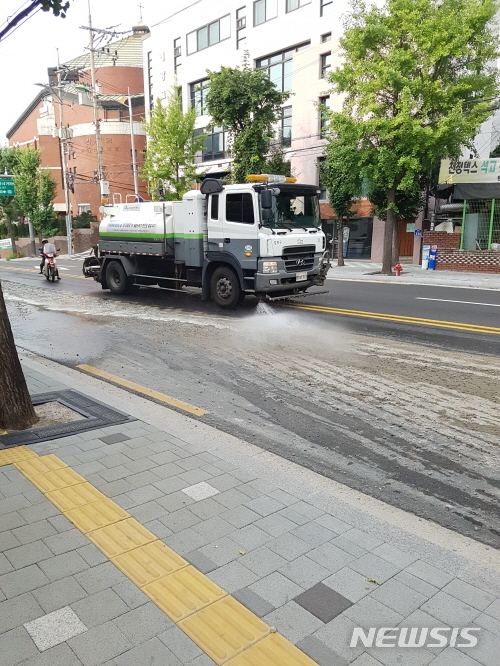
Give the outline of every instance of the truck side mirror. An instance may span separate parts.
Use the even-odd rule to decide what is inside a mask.
[[[273,195],[271,190],[267,189],[266,189],[261,192],[261,205],[262,209],[270,209],[272,208],[273,200]]]
[[[263,208],[262,211],[262,220],[265,221],[272,219],[273,215],[271,208]]]

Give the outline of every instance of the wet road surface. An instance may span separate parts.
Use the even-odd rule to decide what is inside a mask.
[[[79,277],[79,262],[66,261],[61,284],[45,284],[27,261],[22,266],[25,270],[0,270],[0,274],[17,342],[22,347],[72,366],[85,363],[170,395],[207,410],[204,421],[370,495],[493,545],[500,545],[500,519],[497,508],[500,493],[499,334],[485,330],[466,330],[468,326],[490,326],[492,331],[498,326],[500,297],[493,291],[328,281],[331,294],[306,301],[323,307],[395,315],[402,321],[364,318],[328,311],[286,307],[256,308],[256,301],[249,298],[238,312],[222,313],[212,304],[202,304],[197,297],[143,289],[136,297],[114,297],[94,283]],[[463,328],[442,328],[410,322],[403,317],[415,317],[463,324]],[[443,301],[425,301],[421,298],[439,298]],[[262,310],[275,314],[256,314]]]

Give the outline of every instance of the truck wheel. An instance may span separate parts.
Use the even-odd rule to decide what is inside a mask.
[[[210,282],[212,298],[216,304],[223,308],[235,308],[241,301],[244,296],[240,287],[238,278],[234,271],[228,267],[222,266],[215,269]]]
[[[110,290],[113,294],[120,295],[127,293],[129,285],[129,283],[124,269],[120,262],[116,261],[111,261],[106,268],[106,281]]]

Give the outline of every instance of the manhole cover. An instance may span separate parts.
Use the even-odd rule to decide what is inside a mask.
[[[130,422],[137,419],[126,414],[77,391],[73,390],[62,390],[33,395],[32,401],[35,406],[51,402],[57,402],[82,415],[83,419],[40,428],[22,431],[0,436],[0,450],[21,445],[28,445],[81,433],[82,432]]]

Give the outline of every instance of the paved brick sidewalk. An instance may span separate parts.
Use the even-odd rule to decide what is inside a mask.
[[[478,289],[500,289],[500,275],[496,274],[435,270],[423,270],[420,266],[407,263],[403,263],[403,271],[401,276],[383,276],[376,273],[381,271],[382,264],[363,260],[355,260],[345,259],[345,267],[337,267],[335,258],[328,273],[328,280],[341,280],[395,283],[453,287],[462,287]]]
[[[33,392],[72,387],[142,419],[138,421],[31,446],[38,455],[53,453],[211,579],[322,666],[374,666],[398,664],[402,666],[497,666],[500,646],[500,563],[498,552],[360,494],[201,423],[75,371],[27,357],[24,366]],[[0,664],[39,666],[140,666],[147,664],[205,666],[215,663],[172,622],[11,464],[0,470]],[[477,647],[413,648],[349,647],[354,627],[480,627]]]

